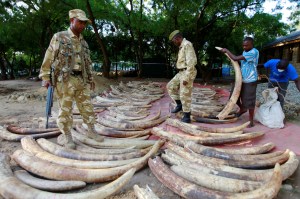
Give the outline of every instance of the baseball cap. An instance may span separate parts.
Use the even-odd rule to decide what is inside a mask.
[[[72,10],[69,11],[69,16],[70,20],[72,18],[76,18],[82,21],[86,21],[90,23],[91,23],[90,19],[87,18],[85,12],[83,10],[77,9],[74,9]]]

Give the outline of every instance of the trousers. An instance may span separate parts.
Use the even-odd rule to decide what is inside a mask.
[[[67,82],[58,82],[56,88],[56,93],[58,98],[59,108],[59,112],[57,120],[57,124],[62,133],[67,134],[71,132],[73,121],[73,106],[74,100],[83,119],[83,122],[89,125],[94,125],[96,120],[90,95],[90,89],[88,88],[88,84],[84,83],[82,76],[73,76],[71,75]]]
[[[167,90],[169,95],[174,101],[176,100],[180,100],[182,104],[182,108],[183,112],[190,112],[191,110],[191,99],[193,84],[193,82],[196,76],[196,73],[193,78],[190,78],[187,84],[187,85],[184,86],[183,83],[183,79],[185,76],[185,72],[187,71],[179,71],[170,81],[167,85]]]

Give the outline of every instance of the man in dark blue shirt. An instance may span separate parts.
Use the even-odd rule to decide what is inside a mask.
[[[278,101],[280,102],[282,109],[284,104],[284,99],[289,83],[290,80],[295,82],[297,88],[300,92],[300,79],[295,68],[291,63],[290,65],[288,59],[271,59],[265,63],[264,66],[265,68],[269,69],[270,74],[269,79],[268,88],[271,88],[278,87],[279,94],[278,95]]]

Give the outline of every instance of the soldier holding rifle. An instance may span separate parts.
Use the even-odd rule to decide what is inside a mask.
[[[59,113],[57,121],[58,126],[65,138],[65,147],[74,149],[75,145],[71,134],[71,130],[73,121],[72,112],[74,100],[83,118],[84,123],[86,123],[88,127],[88,131],[87,136],[98,141],[103,141],[103,137],[97,134],[96,134],[94,125],[95,123],[95,116],[91,102],[90,93],[90,89],[94,90],[95,86],[92,75],[90,53],[88,45],[81,34],[90,20],[86,16],[85,12],[79,9],[69,10],[70,26],[66,31],[59,32],[54,35],[46,52],[41,68],[39,77],[44,81],[44,86],[48,88],[51,84],[54,87],[58,98],[59,106]],[[52,81],[50,81],[50,74],[52,77]]]

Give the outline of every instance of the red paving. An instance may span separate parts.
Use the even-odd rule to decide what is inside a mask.
[[[247,142],[236,143],[228,145],[221,147],[228,147],[232,148],[237,147],[239,148],[243,146],[250,146],[261,145],[270,142],[274,143],[276,147],[273,151],[284,150],[289,149],[293,151],[298,155],[300,155],[300,126],[298,125],[287,122],[283,129],[272,129],[262,125],[258,122],[255,122],[255,126],[251,128],[247,128],[243,131],[248,132],[256,132],[261,131],[265,133],[265,135],[259,138],[253,140],[245,141]],[[166,90],[166,95],[159,100],[153,103],[152,112],[156,112],[160,108],[163,116],[169,113],[171,99],[168,95]],[[240,125],[248,121],[248,113],[243,114],[235,123],[227,124],[210,124],[192,122],[194,123],[192,124],[204,126],[219,127],[217,128],[224,127],[230,127]],[[216,89],[218,93],[225,96],[220,100],[228,100],[229,91],[222,89]],[[180,131],[173,127],[168,126],[164,123],[159,126],[176,133],[180,133]],[[197,83],[195,86],[200,87],[210,87],[208,86],[204,86]],[[156,139],[157,137],[151,135],[151,139]],[[175,114],[172,114],[171,118],[175,118]],[[166,84],[163,82],[164,89]]]

